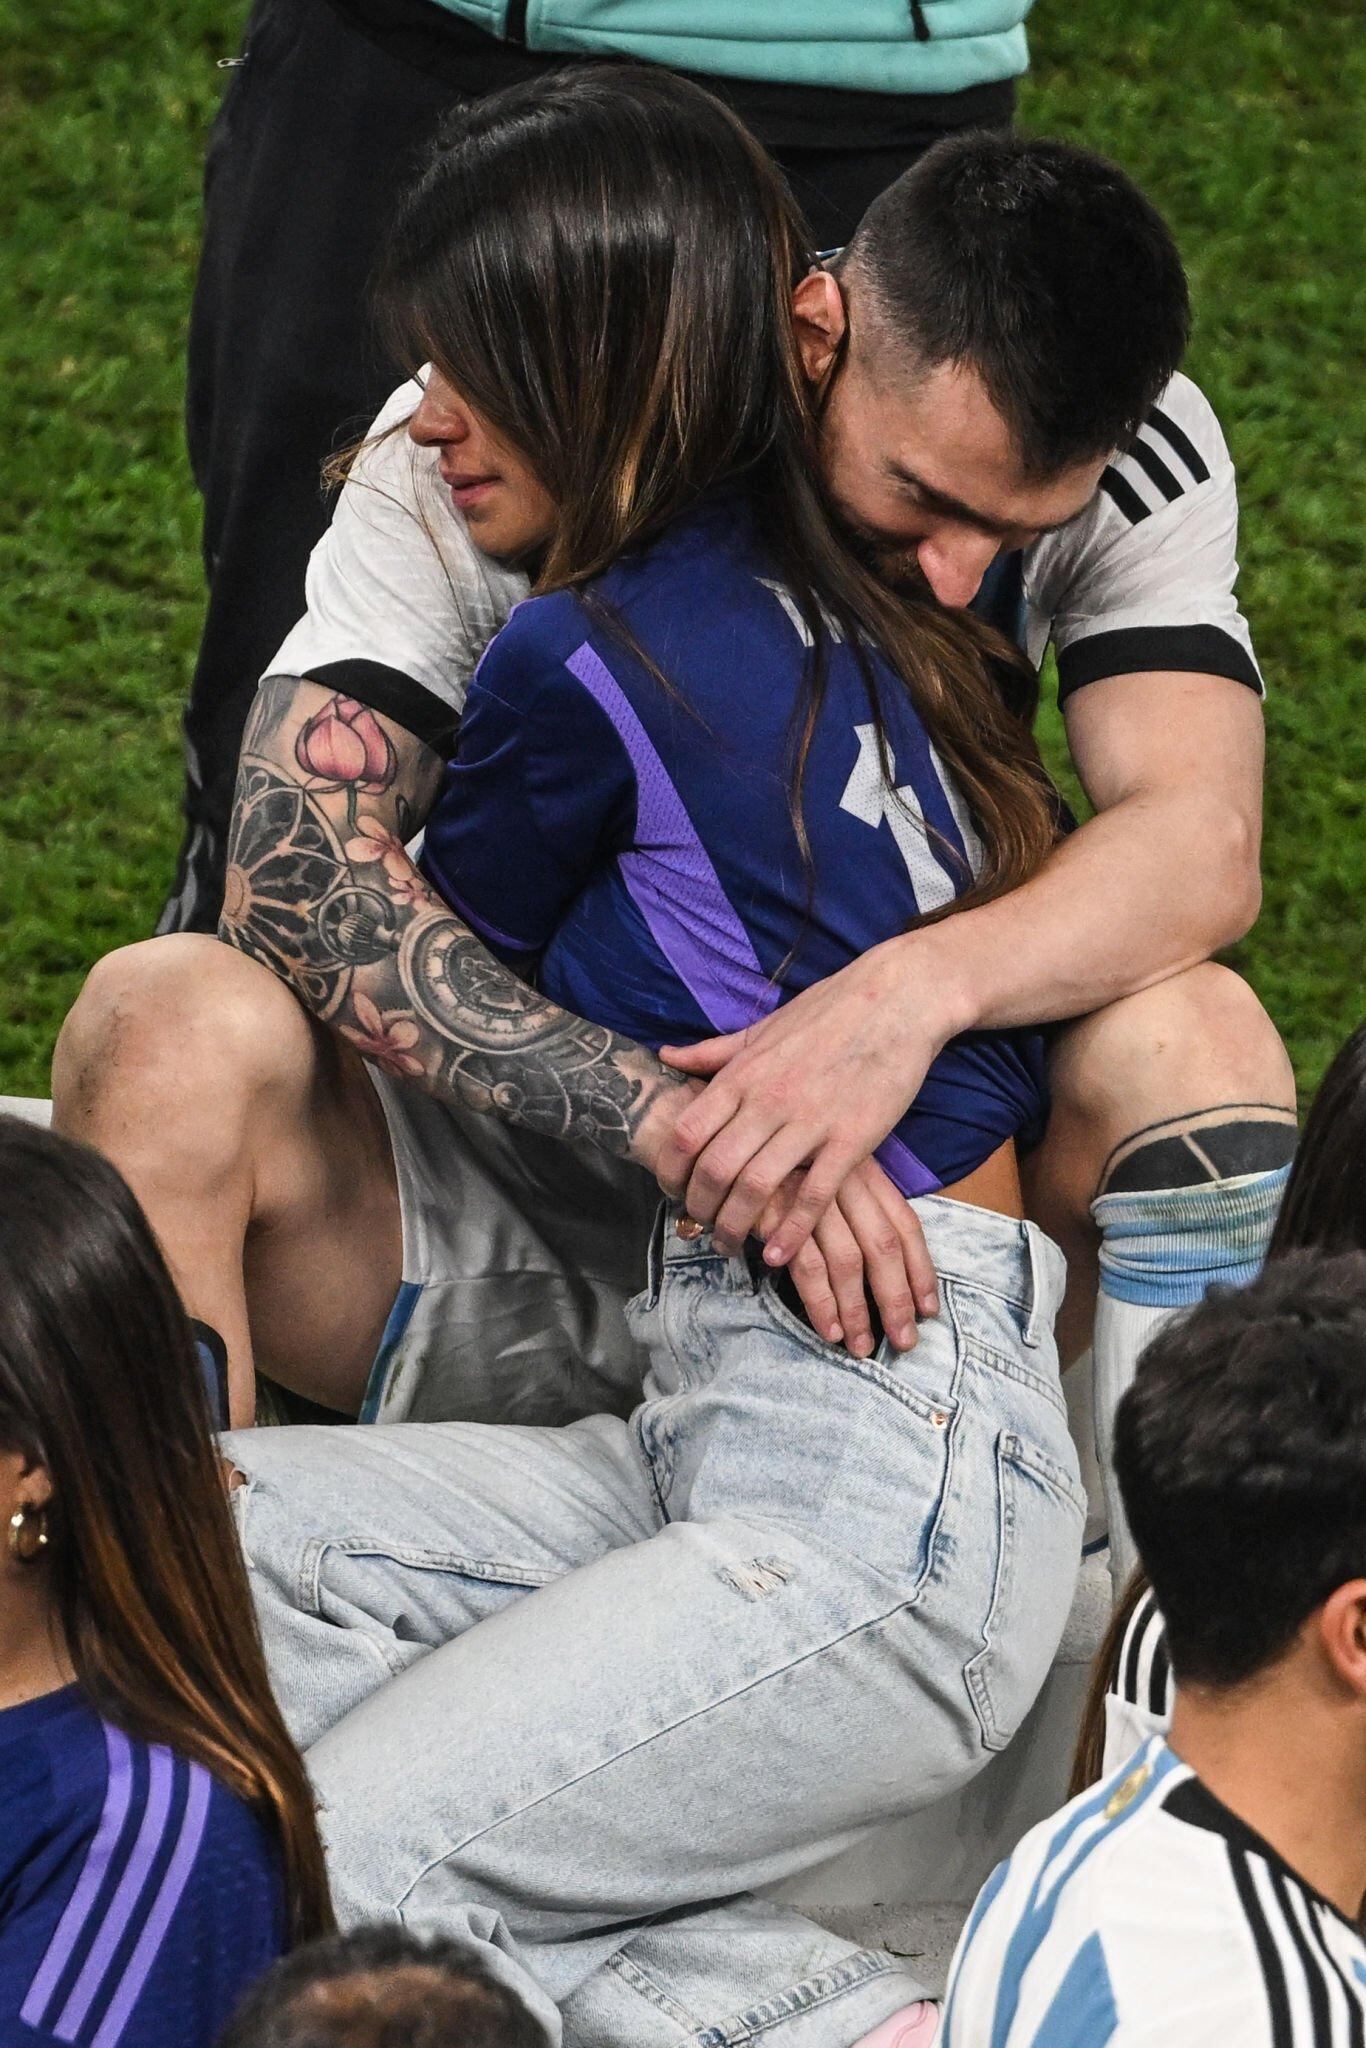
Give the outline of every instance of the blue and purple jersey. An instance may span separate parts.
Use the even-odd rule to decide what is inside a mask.
[[[495,951],[515,963],[536,959],[538,986],[559,1005],[654,1048],[744,1028],[969,887],[982,853],[972,819],[900,681],[884,662],[871,660],[888,740],[890,784],[883,772],[864,670],[846,645],[832,644],[826,690],[806,763],[803,810],[812,858],[804,863],[789,799],[794,720],[810,650],[805,623],[762,548],[743,498],[715,497],[647,549],[613,566],[585,599],[567,591],[522,602],[485,652],[470,691],[444,790],[427,824],[423,865],[434,885]],[[1046,1113],[1044,1040],[1036,1030],[963,1035],[937,1057],[914,1104],[877,1156],[904,1193],[918,1195],[961,1179],[1009,1138],[1034,1139]]]
[[[100,1716],[75,1686],[0,1713],[0,2048],[210,2048],[245,1991],[286,1945],[280,1857],[257,1818],[199,1764],[126,1734]]]

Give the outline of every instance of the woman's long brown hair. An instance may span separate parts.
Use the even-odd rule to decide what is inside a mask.
[[[614,65],[556,74],[457,112],[400,212],[377,286],[380,309],[398,354],[433,360],[464,398],[532,467],[559,511],[536,589],[582,588],[721,484],[741,484],[812,642],[804,700],[793,719],[793,818],[805,850],[801,782],[823,695],[832,633],[859,653],[889,788],[891,766],[871,650],[878,650],[900,678],[973,814],[984,844],[984,868],[953,909],[1011,890],[1037,869],[1057,837],[1056,811],[1030,730],[1038,689],[1032,671],[1004,640],[974,618],[889,589],[845,542],[821,479],[819,423],[796,344],[791,291],[808,264],[802,220],[775,166],[729,111],[706,91],[666,73]]]
[[[117,1171],[97,1153],[48,1131],[0,1116],[0,1441],[43,1465],[54,1487],[45,1560],[57,1621],[79,1685],[100,1712],[138,1738],[157,1741],[203,1766],[258,1813],[279,1841],[293,1941],[326,1931],[333,1923],[311,1788],[270,1690],[243,1563],[211,1434],[204,1382],[185,1314],[142,1211]]]

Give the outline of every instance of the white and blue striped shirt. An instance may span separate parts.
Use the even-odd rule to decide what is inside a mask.
[[[980,1893],[954,1957],[938,2048],[1362,2048],[1366,2041],[1366,1946],[1351,1923],[1300,1879],[1271,1847],[1219,1803],[1161,1739],[1154,1737],[1124,1766],[1031,1831]]]

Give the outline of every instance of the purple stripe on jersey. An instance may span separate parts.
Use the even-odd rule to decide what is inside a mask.
[[[909,1197],[935,1192],[943,1186],[941,1178],[925,1165],[900,1138],[892,1133],[876,1150],[873,1156],[901,1192]]]
[[[132,1784],[132,1748],[124,1733],[105,1722],[104,1733],[109,1770],[103,1808],[79,1878],[32,1983],[19,2015],[24,2024],[34,2028],[42,2027],[45,2010],[70,1961],[85,1922],[91,1912],[107,1874],[128,1813]]]
[[[177,1843],[144,1928],[92,2044],[92,2048],[116,2048],[156,1960],[195,1863],[206,1827],[211,1788],[209,1774],[201,1764],[191,1764],[189,1789]]]
[[[645,848],[618,856],[622,880],[660,948],[713,1027],[722,1033],[745,1029],[776,1008],[780,992],[762,970],[746,930],[733,909],[679,795],[635,711],[601,659],[585,641],[565,664],[608,716],[628,753],[637,781],[637,834]],[[668,876],[669,889],[661,887],[660,874]]]
[[[162,1744],[149,1747],[149,1779],[143,1815],[134,1847],[115,1893],[103,1917],[78,1978],[52,2031],[60,2040],[77,2040],[120,1944],[127,1935],[136,1914],[151,1871],[165,1840],[175,1766],[170,1752]]]

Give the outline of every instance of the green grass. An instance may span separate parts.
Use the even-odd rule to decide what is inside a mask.
[[[235,48],[240,15],[217,0],[0,0],[0,188],[6,204],[6,262],[0,269],[0,377],[8,403],[0,453],[0,852],[4,926],[0,1005],[0,1090],[44,1092],[51,1039],[88,963],[102,951],[150,931],[178,843],[178,712],[192,666],[201,606],[197,507],[181,443],[184,332],[195,259],[203,140],[224,80],[213,60]],[[1162,10],[1039,0],[1024,122],[1107,150],[1137,175],[1175,224],[1192,273],[1199,320],[1192,367],[1222,415],[1243,479],[1242,593],[1271,689],[1265,913],[1238,957],[1285,1034],[1306,1089],[1362,1011],[1362,900],[1366,895],[1366,727],[1360,714],[1366,579],[1366,386],[1352,314],[1363,268],[1358,134],[1366,117],[1366,47],[1356,0],[1323,0],[1308,14],[1276,0],[1193,0]]]

